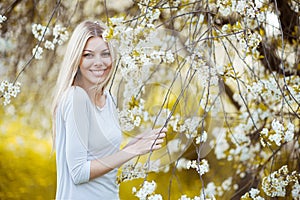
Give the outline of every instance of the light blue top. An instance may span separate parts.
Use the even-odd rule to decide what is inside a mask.
[[[79,86],[69,88],[62,102],[58,107],[56,117],[56,155],[57,177],[57,182],[56,199],[86,199],[90,200],[99,199],[105,199],[110,200],[119,199],[119,189],[116,183],[116,178],[117,168],[100,177],[90,180],[90,168],[91,160],[107,156],[119,151],[121,141],[122,137],[112,97],[105,91],[106,103],[102,109],[94,105],[85,91]]]

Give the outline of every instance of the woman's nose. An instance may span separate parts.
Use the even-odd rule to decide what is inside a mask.
[[[97,65],[103,65],[103,58],[99,55],[100,56],[96,56],[95,59],[94,64]]]

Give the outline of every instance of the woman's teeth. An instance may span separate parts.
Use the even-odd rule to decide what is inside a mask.
[[[99,76],[103,75],[105,70],[92,70],[92,72],[95,76]]]

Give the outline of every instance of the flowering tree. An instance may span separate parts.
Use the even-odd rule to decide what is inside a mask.
[[[267,199],[272,197],[281,198],[299,199],[300,193],[299,154],[300,110],[299,46],[300,34],[299,3],[295,0],[217,0],[205,1],[187,0],[160,1],[142,0],[140,1],[89,1],[85,2],[59,1],[46,7],[42,2],[36,4],[32,1],[15,1],[11,4],[1,3],[1,42],[5,48],[1,52],[3,58],[0,62],[3,80],[0,86],[0,93],[5,107],[10,106],[11,98],[30,85],[27,91],[37,91],[41,88],[51,90],[48,83],[53,85],[57,68],[63,45],[68,38],[69,33],[82,18],[92,18],[104,21],[108,28],[104,35],[104,39],[111,42],[118,55],[115,61],[117,70],[109,89],[117,98],[121,128],[126,136],[130,137],[143,129],[163,125],[169,128],[165,145],[161,150],[139,158],[124,166],[120,171],[119,182],[123,184],[134,179],[141,179],[143,184],[132,188],[133,195],[141,199]],[[180,182],[179,172],[189,174],[196,183],[197,192],[190,193],[186,189],[176,196],[171,192],[175,182]],[[160,181],[155,174],[168,173],[168,187],[154,189]],[[44,105],[49,104],[49,100],[43,100]],[[38,82],[38,89],[31,85]],[[36,97],[35,101],[40,101],[43,97]],[[41,13],[51,13],[47,17]]]

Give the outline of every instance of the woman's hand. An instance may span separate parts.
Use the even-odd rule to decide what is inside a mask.
[[[137,136],[128,144],[121,150],[109,156],[98,159],[92,160],[91,165],[90,176],[90,180],[103,175],[115,168],[120,167],[120,166],[136,156],[145,154],[151,151],[156,150],[162,147],[162,144],[166,135],[167,129],[165,128],[161,128],[147,131]]]
[[[129,153],[136,155],[142,155],[161,148],[164,141],[164,137],[166,136],[167,128],[160,128],[148,131],[147,131],[135,137],[123,150]]]

